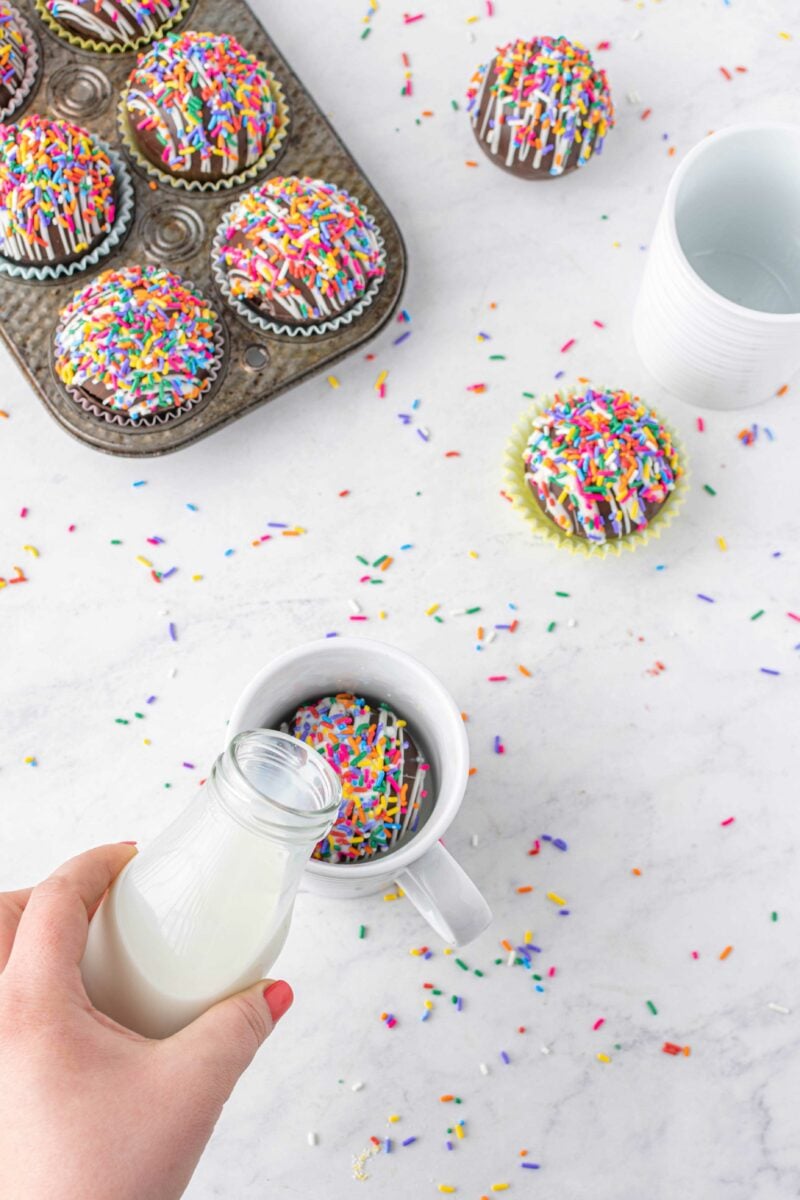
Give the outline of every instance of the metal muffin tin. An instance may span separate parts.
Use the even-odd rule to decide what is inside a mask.
[[[50,414],[73,436],[97,449],[119,456],[144,457],[169,453],[206,436],[318,372],[327,369],[373,337],[385,325],[398,305],[405,277],[406,257],[402,236],[388,208],[243,0],[198,0],[175,29],[229,33],[263,61],[281,82],[290,110],[289,134],[281,151],[256,180],[240,187],[205,194],[157,184],[127,156],[135,188],[135,215],[128,237],[98,266],[56,282],[27,282],[0,277],[0,333]],[[227,307],[214,284],[210,267],[210,246],[220,216],[236,196],[260,180],[278,174],[311,175],[340,185],[363,202],[378,224],[386,245],[386,275],[373,301],[357,319],[328,335],[305,339],[271,336],[243,322]],[[213,304],[225,329],[224,366],[209,395],[188,412],[155,428],[120,428],[81,411],[54,374],[52,355],[53,335],[60,311],[75,291],[104,269],[135,264],[164,266],[196,284]],[[124,154],[115,118],[119,97],[137,57],[135,53],[94,53],[73,48],[46,29],[30,3],[14,0],[36,33],[42,53],[39,79],[29,99],[14,115],[14,119],[31,112],[67,118],[88,129]]]

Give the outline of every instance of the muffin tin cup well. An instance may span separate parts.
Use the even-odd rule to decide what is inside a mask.
[[[82,37],[68,29],[58,21],[48,9],[46,0],[35,0],[35,6],[38,17],[58,39],[77,49],[99,54],[114,55],[128,54],[141,48],[156,40],[171,30],[185,18],[191,5],[191,0],[181,0],[177,11],[152,32],[126,42],[116,43],[95,40],[88,37]]]
[[[111,454],[140,458],[172,452],[213,432],[317,374],[328,374],[336,364],[370,340],[390,321],[400,302],[407,260],[402,238],[391,212],[243,0],[197,0],[182,28],[229,34],[259,58],[281,84],[291,121],[280,151],[280,173],[326,179],[359,198],[369,210],[385,241],[386,274],[372,299],[359,315],[323,336],[295,337],[277,335],[243,320],[224,300],[210,270],[211,239],[236,190],[204,191],[178,190],[143,172],[133,159],[134,214],[127,236],[104,259],[75,277],[68,276],[30,285],[0,273],[0,333],[48,412],[65,430],[85,444]],[[218,312],[226,347],[221,370],[210,395],[169,420],[150,425],[119,425],[82,408],[52,372],[51,345],[60,312],[81,282],[105,267],[120,268],[134,264],[163,266],[194,282]],[[68,117],[124,155],[116,118],[118,101],[135,63],[135,54],[90,54],[47,32],[40,39],[41,67],[25,111]],[[41,26],[31,0],[14,0],[32,27]],[[266,451],[270,426],[263,425]]]
[[[50,263],[39,266],[24,266],[0,256],[0,274],[12,279],[38,283],[73,277],[96,266],[123,242],[130,228],[134,212],[134,191],[130,173],[126,164],[119,154],[98,137],[94,141],[108,156],[111,162],[116,186],[116,208],[114,221],[110,230],[94,249],[69,263]]]
[[[227,305],[243,321],[258,328],[267,334],[295,339],[310,339],[333,333],[357,320],[369,308],[380,289],[383,278],[372,280],[364,294],[349,308],[331,319],[303,325],[280,322],[261,315],[242,299],[232,294],[228,273],[220,261],[225,224],[236,206],[238,200],[223,213],[211,246],[211,268],[214,280]],[[379,263],[383,268],[386,264],[385,243],[377,224],[373,221],[380,253]],[[373,220],[368,211],[362,205],[362,210],[369,219]]]
[[[161,169],[143,154],[136,143],[126,105],[128,91],[127,87],[121,94],[117,114],[117,121],[120,138],[128,155],[148,176],[169,188],[191,192],[214,193],[244,186],[273,167],[283,148],[288,134],[291,115],[279,80],[269,71],[270,86],[275,97],[281,124],[264,153],[252,164],[243,171],[212,181],[193,180],[171,174]]]
[[[51,366],[53,377],[82,411],[114,428],[123,429],[134,434],[160,428],[170,423],[182,420],[203,407],[211,401],[224,376],[226,345],[226,337],[224,328],[218,320],[212,327],[216,355],[206,380],[207,385],[200,396],[178,407],[155,412],[135,419],[123,411],[116,411],[90,399],[77,388],[62,383],[58,378],[55,368],[55,350],[54,339],[51,340]],[[190,280],[183,280],[184,284],[191,289],[195,286]]]
[[[14,4],[9,6],[12,10],[25,40],[27,55],[24,74],[16,91],[4,107],[0,106],[0,122],[7,123],[16,117],[24,106],[30,95],[38,78],[40,66],[40,54],[38,40],[24,14]]]
[[[506,448],[505,471],[505,485],[514,507],[524,519],[537,541],[564,549],[570,553],[593,559],[604,559],[621,556],[625,551],[633,551],[647,544],[651,539],[658,538],[677,516],[686,498],[689,484],[689,470],[683,445],[670,426],[659,416],[661,423],[667,431],[678,454],[683,472],[668,500],[649,522],[646,529],[598,544],[576,535],[568,535],[542,512],[525,477],[523,454],[527,444],[533,419],[545,411],[551,403],[551,399],[531,405],[518,419]],[[559,399],[576,393],[572,390],[565,393],[556,393]]]

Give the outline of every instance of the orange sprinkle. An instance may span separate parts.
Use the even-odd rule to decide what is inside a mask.
[[[440,1096],[440,1102],[449,1102],[454,1100],[454,1094],[444,1094]]]
[[[529,893],[533,891],[533,887],[530,885],[524,885],[516,888],[516,893],[522,894]]]
[[[733,949],[733,945],[728,945],[719,955],[720,960],[724,960],[732,953]]]
[[[683,1053],[686,1057],[690,1056],[691,1051],[690,1046],[686,1045],[683,1048]]]
[[[531,677],[531,672],[527,668],[520,664],[518,667],[519,672],[526,677]]]
[[[507,939],[503,939],[500,943],[503,948],[510,952],[514,948],[511,944]]]
[[[781,396],[785,394],[788,390],[788,384],[784,384],[777,390],[776,395]],[[6,415],[5,413],[1,415]]]
[[[477,167],[478,165],[479,164],[475,161],[471,160],[466,160],[465,165],[469,167]]]
[[[477,767],[471,767],[468,771],[468,776],[472,776],[477,773]]]
[[[641,870],[638,868],[633,868],[631,873],[635,876],[641,876],[642,874]]]

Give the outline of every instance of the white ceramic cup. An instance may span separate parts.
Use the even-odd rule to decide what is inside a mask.
[[[800,125],[765,122],[730,126],[708,136],[686,155],[671,179],[650,249],[634,316],[634,340],[644,364],[661,386],[693,405],[722,410],[740,408],[769,399],[800,369]]]
[[[229,738],[245,730],[278,726],[297,706],[319,697],[346,691],[389,703],[417,735],[431,768],[436,792],[429,818],[416,834],[398,848],[365,862],[339,864],[310,860],[305,875],[307,890],[329,896],[354,897],[379,891],[396,882],[442,939],[459,946],[473,940],[491,922],[491,912],[482,894],[439,841],[457,814],[466,789],[469,765],[468,744],[461,713],[446,689],[426,667],[405,653],[375,641],[332,637],[293,648],[266,665],[248,684],[237,703],[229,723]]]

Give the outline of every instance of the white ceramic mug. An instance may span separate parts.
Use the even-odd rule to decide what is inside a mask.
[[[436,792],[427,822],[407,841],[396,849],[362,863],[332,863],[310,860],[305,877],[308,889],[319,894],[352,897],[380,891],[395,881],[438,934],[451,944],[462,945],[474,939],[491,922],[491,912],[482,894],[439,841],[458,812],[466,789],[469,765],[468,743],[460,710],[438,679],[423,665],[405,653],[378,642],[345,638],[332,638],[308,643],[287,651],[265,666],[250,682],[238,700],[229,723],[229,738],[245,730],[279,726],[298,706],[319,697],[345,691],[388,703],[418,736],[432,770]]]
[[[687,154],[672,177],[651,246],[634,317],[634,340],[644,364],[660,384],[684,400],[701,407],[733,410],[771,398],[800,368],[800,125],[765,122],[727,127],[708,136]]]

